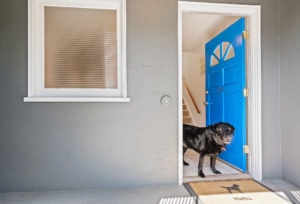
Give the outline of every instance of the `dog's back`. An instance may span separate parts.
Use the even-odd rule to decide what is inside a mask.
[[[205,130],[207,128],[203,127],[199,127],[186,124],[183,124],[183,137],[192,137],[198,134],[202,134]]]
[[[200,148],[198,145],[199,145],[199,142],[202,143],[204,142],[201,137],[205,137],[204,136],[203,134],[206,128],[202,127],[198,127],[190,125],[184,124],[183,127],[183,143],[189,148],[191,148],[198,152],[199,152]]]

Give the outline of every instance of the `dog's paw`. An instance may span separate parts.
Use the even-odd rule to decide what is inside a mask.
[[[214,170],[213,173],[218,174],[222,174],[220,171],[216,170]]]
[[[198,172],[198,176],[203,177],[201,178],[205,178],[205,173],[204,175],[203,171],[199,171],[201,172]]]
[[[183,161],[184,166],[189,166],[189,162],[188,164],[186,161]]]

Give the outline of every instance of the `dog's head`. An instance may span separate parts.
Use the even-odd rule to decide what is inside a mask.
[[[216,123],[213,127],[215,131],[216,134],[213,135],[213,138],[216,143],[220,145],[224,145],[229,144],[232,140],[235,128],[230,124],[229,123],[219,122],[221,123]]]

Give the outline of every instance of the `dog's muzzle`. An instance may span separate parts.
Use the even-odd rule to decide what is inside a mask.
[[[223,140],[224,144],[230,144],[232,140],[233,135],[231,134],[232,135],[228,135],[224,137],[223,136]]]

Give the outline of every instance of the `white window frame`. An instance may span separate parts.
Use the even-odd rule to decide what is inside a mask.
[[[23,98],[25,102],[129,102],[130,100],[127,96],[126,56],[126,0],[71,0],[28,0],[28,96]],[[118,51],[117,67],[118,87],[114,89],[84,88],[86,89],[74,88],[71,89],[67,88],[45,88],[44,85],[44,35],[44,7],[47,6],[77,8],[105,9],[117,11],[117,41]]]

